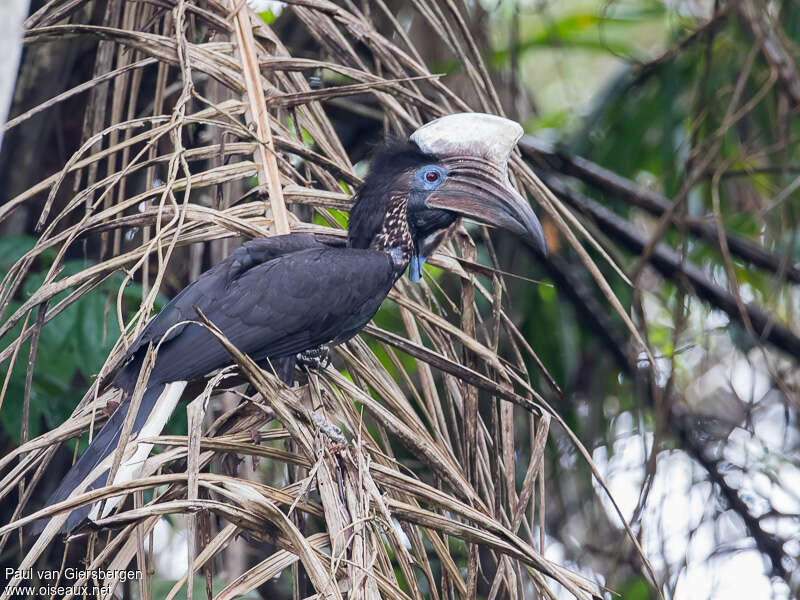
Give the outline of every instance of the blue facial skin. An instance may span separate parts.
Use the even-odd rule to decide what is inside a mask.
[[[432,191],[438,188],[444,181],[448,174],[446,169],[437,165],[427,165],[418,169],[414,175],[414,184],[412,189],[416,191]]]
[[[426,232],[420,230],[423,221],[417,219],[412,215],[424,215],[431,216],[431,212],[425,205],[425,201],[429,193],[438,188],[444,181],[447,175],[447,170],[437,165],[427,165],[418,169],[414,175],[414,184],[409,200],[409,219],[411,227],[416,235],[415,237],[424,239]],[[422,268],[426,261],[426,257],[421,255],[416,248],[410,260],[408,274],[411,281],[417,283],[422,279]]]

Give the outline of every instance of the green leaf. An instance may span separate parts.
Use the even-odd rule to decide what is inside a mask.
[[[627,580],[620,585],[616,591],[618,592],[618,597],[623,600],[648,600],[652,597],[649,585],[647,583],[643,578],[636,577]]]
[[[174,585],[176,581],[158,578],[153,579],[152,598],[162,598],[166,597]],[[193,598],[206,598],[205,578],[200,576],[195,576],[193,580]],[[229,582],[218,577],[214,577],[212,587],[212,591],[215,596],[225,588]],[[254,590],[243,595],[236,597],[242,600],[258,600],[262,596]],[[187,598],[186,587],[184,586],[179,593],[175,596],[176,600],[184,600]]]
[[[80,304],[80,311],[76,326],[75,339],[79,354],[83,359],[78,365],[85,378],[90,379],[96,375],[120,333],[113,309],[109,304],[110,299],[107,294],[101,292],[88,295]]]
[[[19,235],[17,236],[9,236],[0,238],[0,270],[6,271],[20,258],[34,247],[36,240],[30,236]]]
[[[267,25],[271,25],[276,20],[276,16],[271,9],[258,13],[258,15]]]

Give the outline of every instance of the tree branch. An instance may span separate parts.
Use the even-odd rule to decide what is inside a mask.
[[[653,191],[639,186],[632,181],[579,156],[570,155],[530,135],[526,135],[519,142],[523,155],[538,165],[558,173],[575,177],[587,184],[610,195],[640,208],[656,217],[660,217],[670,210],[671,202],[665,197]],[[753,265],[775,274],[784,276],[789,281],[800,284],[800,270],[792,265],[784,266],[781,258],[767,251],[750,241],[730,233],[726,233],[726,239],[730,253]],[[691,234],[706,241],[719,250],[720,244],[715,224],[697,221],[690,221],[684,224]]]
[[[735,3],[736,8],[749,32],[760,49],[767,63],[777,72],[778,78],[794,109],[800,108],[800,79],[795,63],[785,45],[784,40],[780,33],[766,17],[766,5],[752,0],[740,0]]]
[[[693,264],[685,264],[680,255],[664,244],[658,244],[653,250],[649,260],[650,264],[665,278],[672,279],[682,277],[694,288],[696,295],[713,306],[724,311],[732,321],[744,327],[744,321],[734,296],[711,281],[701,269]],[[621,246],[635,254],[640,253],[647,245],[647,238],[629,223],[611,211],[596,202],[569,189],[554,177],[548,177],[545,182],[562,200],[588,218],[604,233]],[[800,360],[800,338],[792,331],[772,318],[756,306],[749,304],[744,307],[757,335],[795,358]]]
[[[703,445],[697,438],[695,420],[689,411],[682,410],[675,406],[670,412],[669,420],[684,450],[706,470],[709,480],[718,487],[729,508],[735,512],[743,521],[750,537],[753,539],[759,552],[768,557],[772,567],[772,574],[790,583],[790,577],[783,563],[785,555],[783,548],[783,541],[762,529],[760,518],[752,514],[747,504],[741,497],[739,491],[728,484],[719,468],[719,461],[708,456]]]

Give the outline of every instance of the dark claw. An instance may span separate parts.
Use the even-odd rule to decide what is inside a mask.
[[[331,364],[330,349],[328,345],[323,344],[317,347],[309,349],[296,355],[298,363],[305,366],[310,369],[312,368],[318,370],[325,368]]]
[[[251,441],[256,445],[260,445],[262,436],[260,430],[255,428],[251,428],[249,432]]]
[[[106,405],[101,411],[106,417],[106,418],[110,418],[119,406],[119,402],[109,400]]]
[[[311,416],[313,423],[320,429],[318,430],[336,445],[346,447],[347,441],[340,428],[329,421],[317,413],[312,411]]]
[[[249,432],[251,440],[255,445],[260,445],[261,441],[261,431],[255,428],[251,428]],[[252,462],[252,470],[256,471],[260,462],[260,458],[254,454],[251,458]]]

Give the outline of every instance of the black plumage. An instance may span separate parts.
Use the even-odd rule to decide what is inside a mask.
[[[372,158],[370,175],[359,188],[354,199],[354,208],[350,215],[348,226],[348,245],[353,248],[368,248],[382,227],[387,210],[391,192],[395,190],[409,194],[408,182],[398,180],[401,176],[428,164],[436,164],[438,159],[434,156],[420,151],[414,143],[404,140],[392,140],[377,149]]]
[[[159,349],[133,427],[134,432],[141,430],[168,382],[195,380],[232,362],[228,352],[208,330],[196,322],[198,307],[236,347],[258,362],[268,358],[278,371],[286,358],[290,369],[280,373],[286,381],[291,381],[295,354],[326,343],[340,343],[355,335],[372,317],[402,271],[385,251],[327,246],[309,234],[290,234],[248,242],[183,290],[150,322],[125,355],[128,361],[112,384],[122,389],[124,400],[47,501],[48,505],[64,500],[117,445],[144,356],[150,343]],[[73,512],[61,529],[70,531],[89,514],[88,506]],[[105,485],[108,471],[104,471],[87,490]],[[33,531],[40,531],[45,524],[42,520]]]
[[[232,362],[227,351],[206,328],[195,322],[198,308],[241,351],[257,361],[271,363],[286,382],[291,382],[295,355],[325,344],[339,344],[356,334],[367,324],[410,263],[412,280],[420,278],[422,265],[444,231],[462,214],[518,232],[528,244],[543,248],[541,229],[529,206],[510,186],[497,161],[506,145],[509,153],[522,129],[514,123],[487,115],[465,117],[498,129],[500,141],[487,147],[479,137],[466,142],[444,156],[421,151],[416,142],[394,142],[375,155],[370,174],[359,189],[351,212],[347,245],[341,246],[311,234],[292,234],[249,241],[185,288],[148,324],[129,349],[112,384],[123,391],[123,401],[50,498],[48,505],[66,498],[117,445],[145,353],[151,344],[159,350],[132,431],[157,436],[182,392],[182,383],[199,379]],[[89,508],[74,511],[61,529],[69,530],[89,513]],[[105,484],[107,471],[92,481],[90,488]],[[452,135],[470,134],[458,125]],[[444,146],[451,147],[446,135]]]
[[[372,317],[400,273],[385,252],[334,247],[321,243],[312,234],[290,234],[254,240],[245,244],[178,294],[147,326],[128,352],[128,357],[133,358],[114,381],[120,388],[129,389],[136,380],[143,355],[149,343],[160,344],[157,360],[150,374],[150,384],[181,380],[194,380],[231,362],[228,353],[206,328],[196,323],[176,324],[197,319],[196,307],[225,334],[234,345],[257,361],[284,358],[335,340],[342,341],[352,336]]]

